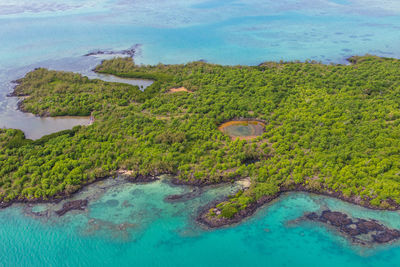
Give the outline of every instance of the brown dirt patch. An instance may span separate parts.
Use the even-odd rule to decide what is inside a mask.
[[[184,87],[180,87],[178,88],[172,88],[168,91],[169,93],[184,92],[192,93],[193,92],[189,90]]]

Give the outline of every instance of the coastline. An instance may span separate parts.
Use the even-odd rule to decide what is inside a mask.
[[[199,223],[210,229],[215,228],[227,227],[241,222],[245,219],[252,216],[254,213],[265,205],[280,197],[282,193],[299,192],[314,194],[333,198],[355,205],[369,209],[374,210],[391,211],[395,211],[400,210],[400,205],[396,205],[391,208],[382,208],[373,206],[367,202],[363,203],[357,200],[353,197],[345,197],[341,192],[320,191],[309,189],[302,185],[296,185],[291,188],[287,187],[285,188],[281,188],[279,192],[273,195],[269,196],[265,196],[261,197],[258,201],[252,202],[244,209],[239,211],[231,218],[222,217],[216,216],[213,217],[209,216],[209,209],[215,209],[217,204],[225,200],[227,200],[230,198],[225,198],[221,201],[209,203],[201,208],[197,217],[196,220]]]
[[[17,97],[18,99],[16,110],[21,112],[23,113],[32,114],[36,117],[41,118],[50,117],[50,118],[71,116],[69,115],[59,116],[49,116],[51,115],[47,112],[42,114],[35,114],[27,110],[23,107],[24,101],[27,98],[31,96],[27,94],[18,94],[16,91],[16,90],[21,83],[21,79],[18,79],[11,82],[14,84],[13,89],[14,90],[5,96],[8,97]],[[72,116],[73,117],[86,117],[84,116]],[[34,70],[35,70],[39,68],[35,68]]]
[[[235,182],[237,180],[223,180],[218,182],[214,182],[205,180],[182,180],[178,178],[174,177],[176,178],[172,178],[168,181],[173,185],[178,186],[184,186],[182,185],[189,186],[196,186],[201,188],[204,187],[209,186]],[[171,175],[175,175],[173,174],[168,174]]]
[[[376,220],[357,218],[351,220],[352,217],[346,218],[347,215],[341,211],[330,211],[329,209],[323,211],[321,217],[314,212],[309,212],[295,220],[297,221],[306,220],[313,221],[324,224],[346,237],[355,244],[364,246],[378,244],[390,243],[400,238],[400,231],[396,229],[388,227]],[[357,201],[353,198],[345,197],[341,193],[329,191],[320,191],[309,189],[302,185],[294,185],[286,187],[282,187],[280,191],[273,195],[261,197],[258,201],[250,203],[245,209],[241,210],[231,218],[219,217],[212,217],[208,216],[209,210],[214,208],[218,204],[230,198],[224,197],[217,198],[198,209],[192,219],[202,227],[211,230],[231,226],[239,223],[249,218],[253,215],[261,208],[279,198],[283,193],[300,192],[330,197],[372,210],[382,210],[391,211],[400,210],[399,206],[390,209],[377,207]],[[48,199],[18,199],[5,203],[0,201],[0,210],[11,206],[18,203],[23,204],[24,210],[27,214],[41,217],[44,216],[63,216],[71,211],[82,211],[87,209],[87,207],[93,199],[85,197],[76,199],[74,197],[80,192],[95,183],[108,179],[118,179],[114,176],[105,176],[86,183],[76,191],[70,194],[60,194]],[[192,190],[186,193],[169,195],[164,198],[164,202],[170,203],[183,202],[199,197],[204,191],[203,187],[210,186],[216,186],[224,184],[224,182],[207,184],[195,183],[188,181],[182,181],[175,177],[170,176],[164,181],[172,186],[183,186],[181,185],[193,186]],[[170,174],[148,175],[134,175],[127,171],[121,170],[117,172],[119,178],[125,183],[132,183],[143,184],[150,183],[161,180],[163,175],[172,175]],[[36,204],[43,204],[47,203],[58,204],[63,201],[65,201],[60,207],[52,212],[35,212],[30,209]],[[371,240],[366,241],[362,239],[362,234],[367,234]],[[323,218],[327,212],[331,216]]]
[[[11,81],[12,85],[12,91],[7,94],[6,93],[6,97],[17,97],[18,99],[16,110],[25,113],[32,114],[36,117],[41,118],[48,118],[67,117],[80,118],[84,118],[88,117],[90,120],[89,125],[94,122],[93,111],[89,114],[85,115],[67,115],[69,114],[56,115],[54,116],[47,112],[36,114],[24,108],[24,100],[31,96],[28,94],[23,94],[16,91],[18,87],[22,82],[22,78],[15,80]],[[135,86],[139,87],[139,90],[143,91],[147,86],[141,89],[139,85],[129,83],[128,81],[123,82],[115,81],[107,81],[106,79],[98,78],[89,78],[86,75],[80,74],[81,76],[86,77],[90,80],[99,80],[106,83],[112,83],[123,84],[131,86]],[[126,80],[130,80],[130,78],[125,78],[112,74],[98,72],[95,68],[91,70],[97,74],[105,74],[111,76],[115,78]],[[149,81],[154,82],[153,80],[147,79],[131,79],[134,80],[145,80]],[[41,68],[35,68],[31,71],[34,71]]]
[[[377,244],[387,244],[397,241],[400,237],[400,230],[387,226],[381,222],[374,219],[355,217],[349,216],[341,210],[332,210],[328,209],[323,209],[322,213],[310,212],[305,212],[303,216],[296,218],[293,222],[297,222],[310,221],[318,223],[336,231],[354,244],[365,246],[371,246]],[[29,201],[16,201],[9,204],[18,203],[22,203],[25,214],[37,217],[61,217],[72,211],[85,211],[90,203],[97,198],[88,196],[80,197],[75,197],[78,193],[86,187],[106,179],[117,179],[116,183],[108,184],[103,188],[109,188],[119,185],[133,182],[136,183],[149,183],[163,179],[162,177],[147,176],[139,175],[135,177],[121,174],[118,179],[112,176],[104,177],[87,184],[75,192],[70,195],[65,195],[61,198],[56,199]],[[261,207],[272,202],[280,197],[282,193],[297,192],[314,193],[331,197],[340,198],[331,194],[330,195],[323,192],[316,193],[306,189],[301,186],[296,186],[296,188],[286,188],[271,196],[262,197],[259,201],[253,203],[246,209],[241,211],[238,215],[231,219],[227,219],[211,222],[204,216],[209,208],[214,206],[227,198],[225,197],[216,198],[205,206],[201,207],[194,213],[198,215],[191,218],[193,221],[206,226],[210,230],[225,227],[239,223],[245,219],[250,217]],[[194,186],[191,190],[183,194],[169,195],[164,198],[164,202],[171,203],[184,202],[200,196],[204,192],[203,187]],[[50,203],[49,202],[59,205],[44,211],[35,211],[31,208],[36,204]],[[344,198],[339,199],[345,201],[372,209],[382,210],[384,209],[375,208],[350,201]],[[174,185],[170,177],[164,180],[167,184]],[[100,183],[94,188],[103,187]],[[59,203],[64,200],[65,202]],[[221,185],[221,183],[215,185]]]
[[[84,188],[91,185],[92,184],[113,177],[111,176],[104,176],[106,177],[101,177],[96,179],[92,181],[89,181],[85,183],[79,188],[75,191],[70,194],[67,194],[64,192],[61,193],[48,198],[49,199],[37,198],[29,199],[25,198],[21,199],[14,199],[8,202],[3,202],[3,200],[0,201],[0,210],[11,206],[14,204],[38,204],[53,203],[57,204],[64,200],[70,199]]]
[[[28,205],[35,204],[39,204],[52,203],[57,204],[64,200],[70,199],[75,195],[80,192],[85,188],[95,183],[108,179],[115,179],[115,176],[110,175],[106,176],[97,178],[92,181],[89,181],[83,184],[75,191],[69,194],[67,194],[64,192],[53,196],[47,199],[40,198],[26,199],[28,198],[18,199],[14,199],[8,202],[3,202],[3,200],[0,200],[0,210],[7,208],[15,204],[24,204]],[[159,180],[159,178],[155,176],[149,175],[148,176],[140,175],[134,176],[136,177],[125,175],[120,175],[126,182],[133,183],[150,183]]]
[[[261,197],[258,201],[250,203],[245,209],[241,210],[231,218],[219,217],[210,218],[208,215],[209,210],[215,208],[215,206],[223,201],[228,200],[230,197],[224,197],[213,201],[201,207],[197,212],[197,216],[195,217],[195,221],[205,227],[211,229],[216,229],[237,224],[250,217],[261,208],[266,205],[279,198],[283,193],[300,192],[330,197],[358,206],[373,210],[392,211],[400,210],[400,206],[398,205],[393,208],[382,208],[373,206],[367,203],[361,203],[353,198],[346,197],[342,194],[337,192],[331,192],[327,191],[323,192],[309,189],[302,185],[295,185],[295,187],[289,188],[290,187],[283,188],[277,193],[273,195]],[[7,208],[15,204],[27,204],[25,205],[52,203],[57,204],[65,200],[72,199],[74,195],[75,195],[88,186],[106,179],[113,179],[116,177],[110,176],[105,176],[86,183],[74,192],[70,194],[62,193],[46,199],[41,198],[29,199],[17,199],[7,202],[0,201],[0,210]],[[220,185],[226,183],[231,183],[236,181],[229,181],[214,183],[202,183],[190,181],[184,181],[171,177],[165,181],[171,185],[176,186],[192,186],[196,188],[192,192],[188,193],[188,196],[202,192],[203,188],[207,186]],[[127,182],[140,184],[151,183],[160,180],[159,176],[164,175],[172,175],[170,174],[148,175],[141,175],[133,176],[120,174],[123,179]],[[174,201],[175,195],[172,195],[170,200]],[[183,199],[177,201],[185,201],[186,195]]]

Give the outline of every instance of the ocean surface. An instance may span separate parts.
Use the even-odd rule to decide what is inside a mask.
[[[24,76],[26,72],[38,67],[79,72],[92,78],[115,79],[94,74],[91,70],[104,56],[82,56],[97,50],[120,51],[136,45],[135,61],[140,64],[177,63],[199,60],[222,64],[242,64],[255,65],[264,61],[295,60],[317,60],[326,63],[346,63],[346,58],[352,55],[372,54],[400,58],[400,1],[396,0],[210,0],[87,0],[0,0],[0,127],[23,129],[28,138],[35,138],[79,124],[88,124],[88,118],[39,118],[16,110],[18,99],[5,96],[13,90],[13,81]],[[363,247],[353,244],[333,230],[317,224],[292,222],[306,212],[320,210],[328,207],[357,217],[378,219],[389,226],[400,228],[400,216],[399,212],[371,211],[330,198],[308,194],[297,193],[287,194],[261,209],[251,218],[237,225],[217,230],[207,230],[196,224],[194,219],[199,208],[211,201],[235,190],[235,186],[229,185],[206,189],[201,195],[185,202],[170,203],[163,200],[167,195],[185,192],[193,189],[186,187],[174,187],[163,181],[142,185],[127,184],[117,180],[107,180],[88,187],[74,198],[89,197],[91,200],[87,211],[70,213],[63,217],[33,215],[32,211],[51,214],[56,205],[41,205],[30,207],[19,205],[0,211],[0,266],[398,266],[400,262],[400,248],[398,243],[383,246]],[[131,83],[147,86],[150,82],[138,80]]]
[[[333,199],[310,194],[298,193],[287,194],[261,209],[254,216],[238,225],[216,230],[207,230],[196,224],[194,220],[199,208],[210,201],[233,192],[238,188],[234,185],[223,185],[216,188],[208,188],[198,197],[182,202],[170,203],[163,200],[167,195],[189,192],[192,188],[171,186],[165,180],[143,185],[132,184],[111,180],[107,180],[89,187],[73,198],[78,199],[89,197],[91,201],[87,212],[72,212],[60,218],[51,213],[62,205],[38,205],[31,208],[21,205],[16,205],[0,212],[0,244],[1,265],[6,266],[372,266],[396,266],[400,261],[400,250],[396,244],[374,247],[361,247],[353,245],[347,240],[332,230],[313,223],[293,222],[306,211],[317,211],[323,208],[342,211],[359,217],[379,219],[390,227],[400,227],[400,215],[395,212],[372,211]],[[31,215],[32,211],[53,215],[39,217]]]

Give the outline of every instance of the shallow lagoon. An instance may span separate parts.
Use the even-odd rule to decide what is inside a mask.
[[[400,248],[395,245],[389,245],[373,248],[355,246],[332,230],[311,222],[295,223],[291,222],[306,212],[329,208],[343,211],[355,216],[378,219],[392,227],[400,227],[400,213],[394,212],[372,211],[334,199],[305,193],[288,193],[258,211],[255,216],[237,225],[212,231],[203,228],[194,221],[198,208],[216,198],[234,192],[237,187],[232,185],[222,185],[215,188],[208,188],[199,197],[183,202],[168,203],[163,200],[166,196],[190,191],[191,187],[171,186],[165,180],[147,184],[134,184],[126,183],[118,180],[106,180],[90,186],[74,197],[77,199],[85,197],[92,198],[87,212],[73,211],[64,216],[37,217],[25,214],[22,204],[0,211],[0,227],[2,264],[6,266],[41,266],[45,265],[78,266],[133,266],[267,266],[339,266],[394,266],[400,261]],[[49,205],[39,205],[33,210],[40,211],[48,209]],[[59,205],[51,205],[55,210]]]
[[[122,1],[88,1],[64,0],[55,2],[50,0],[26,1],[12,0],[0,5],[0,59],[0,69],[24,66],[42,61],[83,55],[95,49],[125,49],[135,44],[142,44],[141,52],[137,54],[137,61],[148,64],[167,63],[182,63],[193,60],[204,59],[211,62],[226,64],[257,64],[266,60],[298,60],[313,59],[328,62],[343,62],[349,55],[370,53],[385,56],[400,56],[398,29],[400,25],[400,3],[396,0],[388,0],[383,3],[377,0],[319,1],[301,0],[285,0],[281,1],[265,0],[237,0],[233,1],[219,0],[174,0],[170,1],[150,0]]]

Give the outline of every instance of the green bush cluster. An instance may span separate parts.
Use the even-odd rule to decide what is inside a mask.
[[[138,87],[126,84],[105,82],[100,80],[91,80],[78,74],[70,73],[66,72],[50,71],[46,69],[40,68],[28,73],[24,78],[18,80],[18,85],[13,93],[18,96],[26,96],[20,107],[22,110],[42,116],[63,116],[67,115],[80,116],[88,116],[94,111],[98,111],[109,105],[126,106],[133,102],[142,100],[144,94]]]

